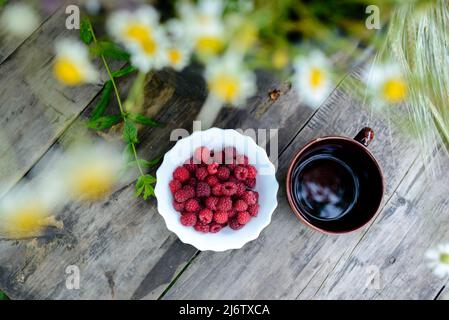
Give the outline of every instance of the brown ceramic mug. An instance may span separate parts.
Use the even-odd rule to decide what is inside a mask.
[[[376,214],[381,204],[384,191],[384,181],[382,171],[376,159],[367,148],[375,136],[371,128],[363,128],[354,139],[337,136],[331,136],[316,139],[310,142],[297,152],[290,165],[287,175],[286,186],[288,202],[298,218],[311,227],[326,234],[338,234],[350,232],[362,227],[370,221]]]

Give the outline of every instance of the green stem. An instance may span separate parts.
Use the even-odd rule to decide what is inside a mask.
[[[126,115],[123,106],[119,91],[112,73],[108,63],[104,55],[100,54],[103,64],[104,65],[106,69],[111,82],[113,86],[116,98],[120,111],[122,117],[125,121]],[[144,173],[142,168],[138,160],[139,160],[136,148],[135,143],[131,143],[134,158],[139,171],[142,177]],[[94,43],[97,45],[98,43],[93,27],[89,19],[88,18],[90,32],[91,32]]]

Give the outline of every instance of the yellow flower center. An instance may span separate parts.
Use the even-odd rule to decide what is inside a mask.
[[[393,78],[386,81],[383,86],[382,93],[384,97],[388,102],[395,103],[402,101],[406,97],[407,91],[407,87],[405,82],[400,78]]]
[[[9,228],[9,232],[13,235],[21,236],[28,235],[36,235],[40,230],[40,229],[46,225],[46,217],[48,216],[48,212],[44,208],[43,206],[38,203],[27,203],[19,208],[17,211],[10,213],[11,217]]]
[[[325,73],[321,70],[317,68],[312,68],[312,71],[311,69],[310,74],[309,81],[312,88],[315,89],[321,86],[323,83],[325,79]]]
[[[132,41],[138,43],[146,54],[151,55],[155,54],[156,48],[156,44],[152,35],[151,29],[144,25],[135,23],[137,24],[132,24],[126,28],[125,33],[125,37]]]
[[[441,253],[440,258],[440,260],[442,263],[449,264],[449,253]]]
[[[71,60],[67,58],[57,58],[56,62],[55,62],[53,70],[56,78],[65,85],[72,86],[78,85],[84,82],[84,78],[77,65]]]
[[[113,171],[108,169],[106,166],[99,165],[95,166],[91,166],[90,168],[83,168],[74,173],[73,176],[72,181],[70,181],[74,195],[83,199],[92,201],[97,200],[104,198],[107,194],[111,192],[115,182],[115,177]]]
[[[223,74],[218,76],[210,82],[209,87],[212,92],[222,100],[227,103],[231,102],[240,94],[239,81],[234,76]]]
[[[197,51],[201,54],[214,54],[219,53],[223,46],[223,42],[220,38],[212,36],[204,36],[197,39],[196,46]]]
[[[173,65],[177,65],[181,61],[182,57],[182,55],[180,51],[176,49],[169,49],[168,52],[168,58],[171,64]]]

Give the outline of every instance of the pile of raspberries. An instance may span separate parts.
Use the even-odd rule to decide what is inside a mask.
[[[232,146],[217,152],[211,151],[204,146],[196,149],[192,158],[186,161],[183,165],[176,168],[173,173],[173,179],[169,183],[169,187],[173,195],[173,208],[180,213],[180,220],[183,226],[192,226],[196,231],[204,233],[217,233],[227,225],[234,230],[238,230],[244,227],[252,218],[257,216],[259,209],[258,199],[260,195],[255,191],[257,171],[255,167],[249,164],[249,160],[246,156],[238,154]]]

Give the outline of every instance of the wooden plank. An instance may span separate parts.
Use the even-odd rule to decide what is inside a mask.
[[[433,275],[430,269],[426,266],[425,253],[428,249],[449,241],[447,231],[449,227],[449,203],[448,199],[449,189],[449,157],[443,148],[437,151],[433,161],[438,162],[441,167],[437,179],[425,172],[424,164],[421,158],[412,167],[386,207],[376,223],[360,241],[348,256],[341,260],[315,293],[302,294],[300,298],[308,298],[319,299],[323,298],[336,299],[433,299],[440,295],[440,290],[447,282],[449,278],[441,279]]]
[[[9,34],[2,28],[0,28],[0,64],[4,62],[18,47],[24,43],[26,39],[17,38]],[[40,12],[40,24],[44,23],[54,12]],[[62,5],[62,3],[58,3],[58,7]]]
[[[54,142],[57,138],[99,92],[101,85],[89,85],[73,88],[66,88],[57,83],[52,74],[52,63],[54,56],[54,42],[62,38],[78,36],[76,30],[70,31],[65,28],[65,22],[66,16],[63,7],[53,15],[0,66],[0,111],[2,115],[0,119],[0,195],[12,187],[34,164]],[[102,73],[102,82],[106,79],[106,73]],[[114,68],[120,65],[114,64]]]
[[[65,232],[57,237],[38,241],[0,242],[0,285],[13,299],[34,298],[99,298],[103,299],[118,298],[158,298],[180,271],[196,253],[196,249],[182,243],[166,229],[162,218],[157,213],[155,199],[146,202],[133,198],[133,184],[123,187],[105,201],[90,205],[73,204],[67,207],[58,215],[65,223]],[[162,128],[143,130],[140,136],[139,153],[146,159],[165,152],[174,144],[169,139],[171,131],[178,128],[191,129],[192,123],[205,98],[204,82],[194,67],[180,74],[167,71],[157,72],[148,82],[146,92],[146,112],[150,114],[157,113],[157,119],[166,125]],[[261,128],[270,128],[276,123],[291,127],[279,132],[279,146],[284,149],[297,132],[293,129],[302,126],[314,112],[310,109],[300,108],[295,92],[264,72],[258,75],[259,93],[250,103],[250,108],[245,110],[231,110],[222,113],[217,123],[220,127]],[[81,270],[81,289],[72,291],[65,289],[65,267],[76,264]],[[277,101],[272,101],[267,93],[274,89],[280,89],[281,95]],[[87,110],[82,117],[86,117],[91,110]],[[68,128],[67,135],[73,130]],[[121,82],[120,87],[127,85]]]
[[[379,115],[372,115],[368,112],[363,112],[359,104],[351,98],[351,87],[343,85],[342,89],[336,91],[307,124],[281,156],[279,169],[277,174],[281,187],[278,197],[279,205],[270,224],[257,240],[246,245],[241,250],[222,253],[214,253],[206,252],[199,254],[164,297],[168,299],[231,299],[240,298],[265,299],[296,299],[305,290],[317,283],[321,283],[342,257],[358,243],[369,226],[360,231],[340,236],[327,236],[311,230],[299,222],[291,211],[286,200],[284,184],[287,167],[294,153],[309,140],[318,136],[333,134],[340,134],[346,136],[354,136],[360,128],[367,125],[372,127],[376,133],[376,139],[370,147],[383,168],[386,180],[386,201],[391,197],[415,159],[418,152],[418,146],[388,126],[388,122]]]

